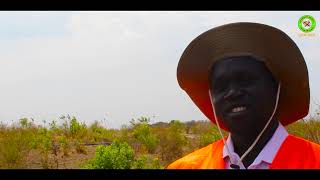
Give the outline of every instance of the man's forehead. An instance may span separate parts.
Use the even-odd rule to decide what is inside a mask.
[[[272,73],[265,64],[264,62],[253,57],[249,56],[239,56],[235,57],[230,57],[222,59],[218,61],[212,66],[210,70],[209,79],[215,78],[219,78],[223,76],[227,76],[233,73],[240,74],[251,74],[255,76],[268,76],[272,78],[274,82],[276,80],[275,79]]]
[[[211,73],[212,75],[212,71],[224,71],[229,72],[230,70],[234,70],[239,69],[239,70],[243,69],[247,71],[263,71],[267,69],[267,68],[263,62],[253,57],[247,56],[239,56],[237,57],[230,57],[222,59],[218,61],[212,66],[210,75]]]
[[[215,66],[222,65],[220,64],[233,66],[246,65],[263,65],[265,64],[261,61],[253,57],[249,56],[235,56],[237,57],[232,57],[224,58],[216,62],[214,65]]]

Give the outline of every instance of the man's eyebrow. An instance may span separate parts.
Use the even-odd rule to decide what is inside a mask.
[[[236,75],[236,77],[247,75],[253,76],[257,76],[257,73],[254,72],[249,70],[239,69],[235,69],[237,70],[233,70],[232,74]],[[229,75],[226,75],[225,73],[218,73],[212,80],[216,81],[227,80],[229,77],[230,79]]]

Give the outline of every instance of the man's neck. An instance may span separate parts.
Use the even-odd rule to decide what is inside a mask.
[[[271,124],[269,126],[262,135],[258,142],[256,144],[253,148],[246,156],[243,160],[243,163],[246,168],[252,163],[262,150],[271,138],[275,132],[279,124],[280,123],[276,120],[272,120]],[[234,152],[235,152],[240,156],[242,156],[252,144],[254,142],[258,135],[246,136],[239,136],[235,134],[231,134],[231,138],[234,146]]]

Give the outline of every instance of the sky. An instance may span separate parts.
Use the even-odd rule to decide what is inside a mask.
[[[11,12],[1,11],[0,16],[0,81],[1,85],[0,98],[0,122],[5,124],[17,121],[22,117],[33,118],[37,122],[57,120],[61,115],[69,114],[88,124],[98,120],[103,120],[106,126],[112,128],[118,128],[125,124],[129,124],[130,119],[143,116],[150,117],[152,123],[160,121],[168,122],[174,119],[185,121],[207,119],[179,86],[176,77],[176,70],[179,59],[186,46],[196,37],[202,33],[214,27],[233,22],[256,22],[270,25],[279,28],[290,36],[296,43],[304,55],[308,67],[311,93],[311,103],[310,116],[316,111],[315,103],[320,103],[320,56],[319,52],[320,38],[320,29],[318,25],[313,32],[314,36],[300,36],[302,32],[298,28],[297,23],[300,17],[307,14],[311,15],[320,23],[320,12],[304,11],[278,11],[274,12],[270,11],[227,11],[209,12],[203,11],[173,12],[142,11],[132,12],[120,11],[116,12],[74,11],[59,12],[51,11],[36,12],[31,11]]]

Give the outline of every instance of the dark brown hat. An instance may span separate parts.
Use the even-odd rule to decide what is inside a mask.
[[[198,107],[211,121],[215,123],[212,108],[209,97],[209,71],[211,66],[217,61],[228,57],[239,56],[251,56],[257,59],[262,60],[272,73],[277,80],[281,82],[281,92],[277,111],[279,116],[279,120],[283,125],[287,125],[304,117],[308,114],[310,98],[308,72],[304,58],[298,47],[291,38],[279,29],[263,24],[242,22],[220,26],[207,31],[197,37],[187,46],[180,59],[177,70],[177,77],[180,87],[185,90],[192,100]],[[223,129],[227,129],[220,120],[219,123]]]

